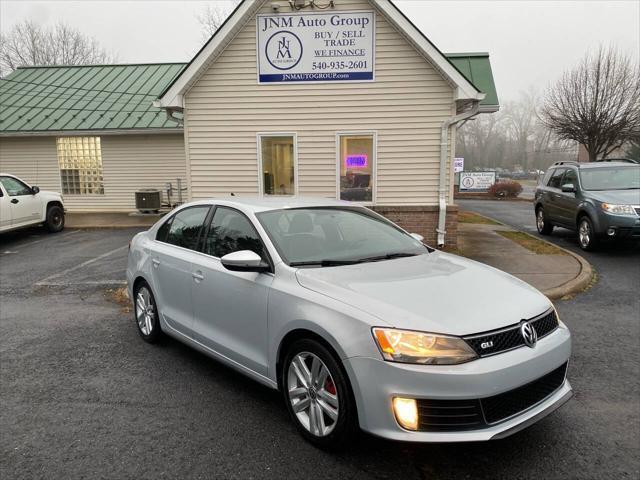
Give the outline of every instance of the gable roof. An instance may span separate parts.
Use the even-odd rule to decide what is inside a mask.
[[[183,109],[183,95],[200,77],[204,72],[217,58],[243,27],[259,10],[269,0],[243,0],[182,71],[161,93],[154,104],[159,107]],[[407,39],[443,76],[455,88],[455,100],[484,100],[484,94],[456,68],[434,44],[389,0],[369,0],[370,4],[378,9],[381,14],[404,35]]]
[[[163,110],[154,106],[153,101],[184,67],[184,63],[155,64],[21,67],[0,81],[0,135],[27,133],[39,133],[91,131],[136,131],[145,132],[182,130],[176,121],[168,120]]]

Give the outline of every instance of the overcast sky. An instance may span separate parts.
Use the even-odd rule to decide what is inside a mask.
[[[520,91],[534,86],[542,89],[587,52],[603,44],[614,44],[638,59],[640,55],[640,0],[612,1],[438,1],[396,0],[397,4],[414,23],[444,52],[489,51],[501,103],[516,98]],[[61,20],[96,38],[123,63],[188,61],[203,43],[197,16],[209,3],[230,7],[229,1],[26,1],[0,0],[0,27],[4,33],[15,23],[28,18],[47,25]]]

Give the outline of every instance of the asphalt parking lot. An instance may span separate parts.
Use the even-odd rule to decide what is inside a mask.
[[[3,478],[344,478],[434,479],[493,478],[638,478],[640,434],[639,329],[640,254],[637,249],[606,253],[593,262],[601,277],[596,287],[574,299],[558,303],[560,315],[574,332],[574,353],[569,374],[576,397],[552,416],[506,440],[480,444],[414,445],[389,442],[365,435],[347,452],[330,455],[303,442],[290,422],[278,393],[270,390],[171,339],[156,347],[139,340],[132,317],[105,295],[105,290],[122,285],[129,239],[137,230],[124,230],[69,230],[53,236],[34,229],[0,237],[0,444],[0,473]]]

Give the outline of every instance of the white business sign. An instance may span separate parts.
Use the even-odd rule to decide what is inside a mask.
[[[495,182],[495,172],[462,172],[460,175],[460,180],[459,187],[460,191],[487,191]]]
[[[257,15],[257,43],[258,83],[318,82],[341,81],[372,81],[374,77],[375,13],[367,11],[349,12],[334,12],[323,13],[306,13],[263,15]]]
[[[458,158],[454,158],[453,166],[454,170],[454,173],[459,173],[464,171],[464,158],[460,157],[456,157]]]

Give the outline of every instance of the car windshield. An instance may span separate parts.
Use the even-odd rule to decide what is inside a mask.
[[[429,249],[419,241],[404,232],[382,217],[363,208],[355,207],[323,207],[321,208],[300,208],[276,210],[259,213],[257,217],[271,239],[283,260],[291,266],[332,266],[385,260],[428,253]]]
[[[580,174],[581,183],[584,190],[615,190],[640,189],[640,165],[630,165],[628,166],[613,166],[609,167],[581,169]]]

